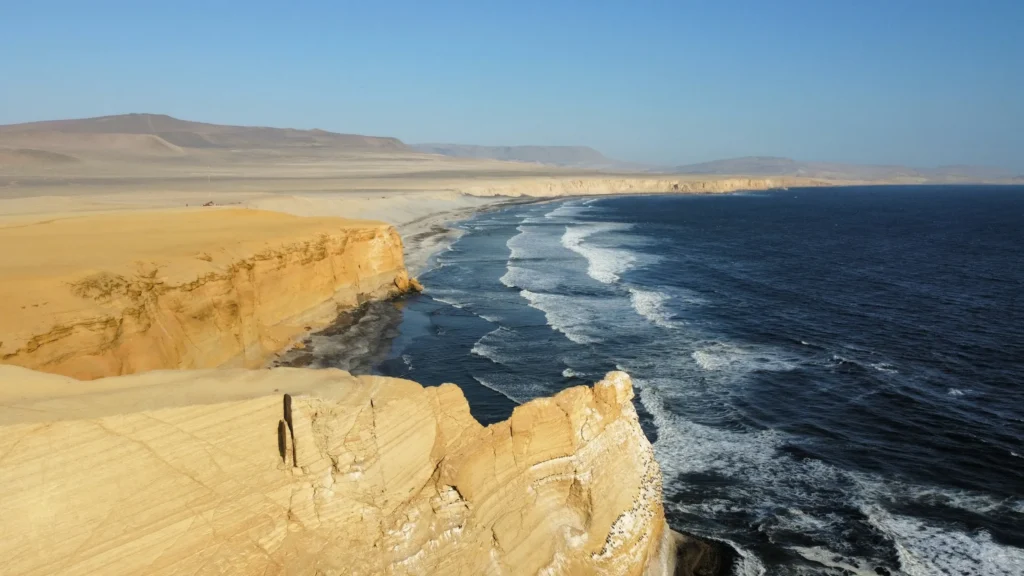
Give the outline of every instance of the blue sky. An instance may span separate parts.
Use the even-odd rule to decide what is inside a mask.
[[[961,163],[999,165],[1024,172],[1024,0],[533,1],[484,2],[395,0],[390,2],[150,1],[3,1],[0,41],[0,123],[149,111],[208,122],[307,128],[395,136],[409,142],[436,141],[485,144],[586,144],[622,159],[670,164],[746,155],[777,155],[809,160],[935,165]]]

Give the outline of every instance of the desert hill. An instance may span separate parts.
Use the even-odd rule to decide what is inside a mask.
[[[46,121],[0,126],[0,150],[22,149],[67,152],[79,150],[86,152],[120,151],[135,154],[170,156],[183,155],[187,149],[224,149],[247,150],[286,149],[327,149],[406,152],[410,149],[398,139],[337,133],[320,130],[219,125],[182,120],[165,115],[151,114],[127,114],[83,119]]]
[[[586,146],[487,146],[441,143],[412,144],[415,150],[422,152],[460,158],[487,159],[570,167],[596,169],[638,171],[650,168],[643,165],[615,160],[607,157],[597,150]]]
[[[615,160],[588,146],[486,146],[440,143],[407,145],[397,138],[337,133],[323,130],[222,125],[183,120],[162,114],[128,114],[90,118],[43,121],[0,126],[0,173],[17,174],[22,185],[28,175],[45,175],[48,179],[97,175],[99,170],[106,176],[144,175],[152,178],[168,170],[191,170],[191,176],[216,176],[217,168],[231,167],[231,177],[282,170],[291,175],[297,168],[309,177],[320,167],[332,174],[381,172],[409,175],[423,172],[461,174],[466,171],[488,176],[519,175],[528,172],[563,177],[599,173],[678,175],[693,177],[749,176],[763,179],[789,177],[847,183],[911,184],[930,183],[1020,183],[1021,176],[996,167],[960,165],[930,168],[803,161],[783,157],[763,156],[739,157],[671,167],[662,167]]]

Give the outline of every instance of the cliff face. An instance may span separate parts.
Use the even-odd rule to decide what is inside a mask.
[[[0,250],[6,254],[0,269],[0,362],[87,379],[159,369],[231,366],[257,367],[306,328],[319,326],[334,319],[339,309],[409,290],[413,286],[404,269],[401,240],[393,228],[382,224],[327,218],[302,218],[269,212],[197,209],[190,211],[80,217],[0,229]]]
[[[406,380],[351,376],[338,370],[307,370],[158,372],[86,382],[71,397],[44,397],[52,390],[75,390],[64,378],[1,366],[0,451],[4,456],[0,490],[0,550],[8,575],[102,574],[564,574],[651,575],[669,573],[672,542],[662,511],[660,472],[636,418],[628,375],[613,372],[593,388],[579,387],[519,406],[508,421],[484,427],[472,418],[461,390],[452,384],[428,389]]]

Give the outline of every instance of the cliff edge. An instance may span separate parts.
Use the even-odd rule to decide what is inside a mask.
[[[307,329],[325,325],[342,310],[370,299],[383,298],[415,288],[405,271],[401,239],[392,227],[382,223],[334,218],[304,218],[280,213],[238,209],[194,208],[187,210],[98,214],[0,226],[0,362],[86,379],[172,368],[257,367]]]
[[[239,370],[161,371],[75,383],[70,378],[0,366],[0,452],[4,474],[0,478],[0,548],[7,575],[95,574],[462,574],[466,575],[561,574],[653,575],[671,573],[673,545],[663,514],[660,471],[637,419],[629,376],[615,371],[593,387],[576,387],[517,407],[509,420],[484,427],[472,418],[462,390],[451,384],[429,389],[409,381],[379,377],[355,377],[339,370]]]

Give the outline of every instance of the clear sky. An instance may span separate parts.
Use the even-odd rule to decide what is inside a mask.
[[[138,112],[162,113],[206,122],[308,128],[396,136],[408,142],[436,141],[484,144],[586,144],[622,159],[672,165],[742,155],[780,155],[802,159],[928,166],[959,163],[988,164],[1024,171],[1024,0],[960,0],[512,1],[378,0],[306,2],[300,1],[0,0],[0,123]]]

